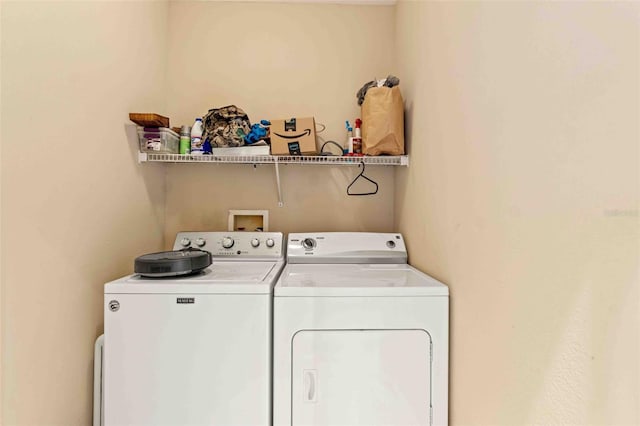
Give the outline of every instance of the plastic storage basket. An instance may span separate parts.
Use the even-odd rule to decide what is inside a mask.
[[[141,152],[172,153],[177,154],[179,151],[179,135],[170,129],[161,127],[159,128],[137,127],[140,149]]]

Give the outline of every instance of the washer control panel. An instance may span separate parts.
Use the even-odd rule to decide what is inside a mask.
[[[173,250],[179,250],[187,248],[195,248],[208,251],[215,257],[234,258],[239,258],[244,260],[257,259],[278,259],[284,257],[284,238],[282,233],[274,232],[179,232],[176,237],[173,248]]]
[[[353,263],[369,264],[382,263],[407,263],[407,252],[402,235],[398,233],[335,232],[325,233],[297,233],[289,234],[287,244],[287,263]]]

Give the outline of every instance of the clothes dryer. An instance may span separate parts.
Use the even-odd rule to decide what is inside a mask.
[[[266,426],[271,424],[271,349],[272,290],[284,264],[283,237],[281,233],[218,232],[184,232],[177,235],[173,250],[194,246],[212,253],[213,263],[201,272],[184,277],[148,278],[135,274],[106,284],[104,298],[104,422],[105,426],[212,425],[224,426],[237,425]]]
[[[287,264],[274,289],[274,426],[324,425],[369,426],[446,425],[448,421],[448,287],[407,264],[407,252],[401,234],[349,233],[309,233],[288,235]]]

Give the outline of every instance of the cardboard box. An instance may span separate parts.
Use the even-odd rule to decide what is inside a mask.
[[[310,155],[317,154],[315,126],[315,121],[313,117],[307,118],[293,118],[285,120],[271,120],[270,132],[271,150],[271,155]]]

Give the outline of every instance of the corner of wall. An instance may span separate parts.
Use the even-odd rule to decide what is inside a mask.
[[[4,394],[3,390],[4,374],[3,355],[4,347],[3,343],[4,339],[4,301],[3,292],[4,294],[3,265],[4,260],[3,253],[3,248],[2,229],[4,225],[2,218],[2,186],[3,182],[2,175],[2,143],[3,139],[2,134],[3,125],[2,110],[2,33],[0,25],[0,425],[4,424],[3,418],[4,406]],[[3,2],[0,0],[0,23],[2,22],[2,16]]]

